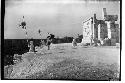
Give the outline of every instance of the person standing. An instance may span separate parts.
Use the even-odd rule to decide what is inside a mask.
[[[47,43],[46,44],[48,48],[48,50],[50,50],[51,38],[49,35],[47,38]]]
[[[48,48],[49,51],[50,49],[50,45],[52,42],[55,36],[55,35],[48,33],[49,35],[47,37],[47,43],[46,44]]]
[[[77,46],[77,44],[76,39],[73,39],[72,43],[73,47]]]
[[[28,45],[29,49],[30,47],[29,52],[34,52],[34,48],[33,41],[30,41],[30,44]]]
[[[43,48],[45,44],[44,40],[41,40],[40,44],[40,48]]]

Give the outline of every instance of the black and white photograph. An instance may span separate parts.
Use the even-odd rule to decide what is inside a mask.
[[[5,5],[4,22],[4,40],[3,38],[4,43],[3,47],[4,51],[2,54],[2,66],[1,70],[3,75],[2,80],[51,80],[82,81],[121,81],[121,13],[121,1],[119,0],[5,0]]]

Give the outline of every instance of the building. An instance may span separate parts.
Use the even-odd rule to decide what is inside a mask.
[[[85,44],[87,43],[91,45],[98,42],[98,40],[100,41],[104,41],[106,39],[110,40],[110,44],[107,45],[116,45],[114,44],[119,43],[120,33],[119,33],[120,31],[119,24],[114,23],[118,20],[118,15],[107,15],[106,8],[103,8],[103,19],[101,20],[96,19],[96,14],[94,14],[94,16],[87,20],[83,22],[83,38],[81,43]]]

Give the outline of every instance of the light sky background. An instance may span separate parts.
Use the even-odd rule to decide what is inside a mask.
[[[97,15],[97,19],[101,20],[102,18],[102,8],[106,8],[107,10],[107,14],[114,15],[118,15],[118,19],[117,23],[120,24],[120,2],[116,1],[95,1],[77,0],[54,0],[55,1],[47,0],[6,0],[5,14],[4,27],[4,38],[7,39],[22,39],[26,38],[25,34],[23,29],[18,26],[19,24],[22,20],[23,15],[25,16],[25,20],[27,24],[28,38],[32,38],[32,37],[36,39],[39,38],[46,38],[47,36],[47,32],[53,33],[57,38],[57,36],[62,37],[67,36],[76,37],[78,33],[79,34],[82,34],[82,22],[86,21],[88,19],[93,16],[94,13],[98,14]],[[38,33],[39,28],[42,32],[42,36],[41,37]]]

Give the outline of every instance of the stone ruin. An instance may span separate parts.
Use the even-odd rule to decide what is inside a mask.
[[[114,23],[118,20],[118,15],[108,15],[106,11],[106,8],[103,8],[103,20],[99,20],[96,18],[96,14],[94,14],[94,16],[87,20],[83,22],[83,38],[81,43],[85,44],[89,43],[87,44],[93,45],[91,44],[96,44],[100,43],[102,45],[115,46],[117,42],[118,44],[120,41],[120,31],[119,24]]]

